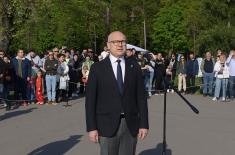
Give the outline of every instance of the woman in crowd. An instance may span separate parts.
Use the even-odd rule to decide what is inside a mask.
[[[72,95],[76,96],[77,95],[76,91],[77,93],[77,84],[81,78],[81,74],[80,73],[82,68],[81,67],[81,63],[79,62],[79,58],[77,54],[74,54],[73,58],[69,64],[69,75],[70,79],[69,88],[69,97],[72,97]]]
[[[58,64],[57,75],[57,79],[59,82],[58,98],[58,102],[62,102],[60,101],[65,100],[66,95],[66,91],[68,87],[68,82],[69,78],[68,71],[69,73],[69,68],[65,60],[65,55],[63,54],[59,54],[58,56],[59,66]]]
[[[226,95],[227,87],[229,76],[229,68],[226,62],[226,57],[224,53],[221,53],[219,59],[216,63],[214,67],[215,76],[216,78],[216,82],[214,83],[216,83],[214,95],[213,101],[217,101],[219,99],[220,95],[220,91],[222,90],[222,101],[225,101],[226,99]]]
[[[180,61],[177,66],[178,80],[178,91],[181,91],[182,89],[182,85],[183,87],[183,91],[185,95],[186,91],[186,63],[185,58],[186,57],[182,56],[180,57]]]

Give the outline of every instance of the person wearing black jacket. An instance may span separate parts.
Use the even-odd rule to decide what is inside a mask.
[[[3,60],[4,55],[4,51],[0,50],[0,98],[4,98],[4,91],[3,93],[4,87],[3,83],[4,79],[4,74],[6,69],[6,65],[4,61]]]
[[[107,46],[110,48],[110,55],[102,61],[93,64],[90,71],[86,93],[86,122],[89,139],[93,142],[97,143],[99,142],[101,150],[101,155],[134,155],[135,153],[137,141],[137,136],[141,139],[145,138],[147,134],[149,126],[148,123],[148,116],[147,99],[144,88],[144,83],[140,67],[137,62],[124,58],[126,47],[126,36],[122,33],[117,31],[111,33],[108,38]]]
[[[162,57],[162,53],[158,53],[157,56],[157,58],[155,64],[155,78],[156,82],[155,83],[156,95],[160,94],[161,92],[162,90],[163,92],[163,78],[165,78],[166,72],[166,68]]]
[[[195,81],[196,75],[198,75],[199,70],[199,66],[198,62],[195,58],[195,56],[193,52],[192,51],[189,55],[189,59],[186,63],[186,75],[187,73],[186,80],[187,86],[189,87],[188,89],[188,93],[194,94],[196,89],[195,88]]]
[[[81,73],[80,75],[82,68],[82,66],[80,62],[79,61],[78,55],[76,54],[74,54],[73,58],[69,64],[69,75],[70,79],[69,88],[68,96],[71,97],[72,97],[73,92],[75,94],[76,91],[77,93],[77,84],[80,80],[82,77]]]

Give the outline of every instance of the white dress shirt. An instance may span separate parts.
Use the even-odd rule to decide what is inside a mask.
[[[117,79],[117,67],[118,63],[117,60],[119,59],[122,61],[120,63],[122,71],[123,82],[124,82],[125,72],[125,61],[124,56],[123,56],[119,58],[118,58],[114,56],[110,53],[109,57],[110,59],[114,74],[116,79]]]

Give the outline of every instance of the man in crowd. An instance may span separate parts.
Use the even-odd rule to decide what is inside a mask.
[[[203,96],[207,96],[208,95],[210,96],[214,95],[212,93],[213,88],[214,72],[214,67],[215,63],[212,57],[211,52],[206,52],[205,57],[202,61],[201,64],[200,68],[202,72],[203,76]]]
[[[235,50],[233,50],[235,49],[231,50],[230,54],[227,60],[227,63],[229,67],[229,76],[230,74],[229,81],[229,88],[230,98],[233,100],[235,96],[234,92],[235,86]]]
[[[192,51],[189,55],[189,59],[186,64],[186,71],[187,77],[186,75],[187,86],[189,87],[188,89],[188,93],[194,94],[196,89],[195,88],[195,81],[196,75],[198,75],[199,70],[199,66],[198,62],[195,58],[195,56],[193,52]]]
[[[56,104],[56,100],[55,102],[56,96],[56,77],[58,65],[58,61],[54,58],[54,52],[49,51],[48,53],[48,57],[45,62],[44,67],[45,72],[46,70],[46,84],[48,100],[48,104]]]
[[[24,56],[24,51],[21,49],[20,48],[17,52],[17,56],[16,57],[12,59],[12,62],[14,70],[15,76],[15,80],[16,98],[19,99],[20,99],[20,94],[22,94],[22,99],[25,100],[23,103],[24,106],[27,106],[28,103],[26,102],[27,98],[26,94],[27,90],[27,84],[30,80],[31,72],[31,66],[30,61],[26,58]]]
[[[105,46],[104,49],[103,53],[102,51],[101,54],[102,58],[105,59],[109,54],[109,52],[107,46]]]
[[[101,155],[134,155],[135,153],[137,141],[137,134],[140,139],[144,139],[146,137],[148,130],[148,118],[147,99],[145,95],[144,84],[140,67],[137,62],[126,59],[124,57],[126,49],[126,36],[122,33],[117,31],[110,34],[108,38],[107,45],[110,50],[110,55],[102,61],[92,65],[88,81],[86,96],[86,121],[89,138],[92,142],[97,143],[99,142],[101,150]]]
[[[3,98],[4,97],[3,93],[4,87],[3,83],[4,81],[4,75],[6,67],[5,63],[3,59],[3,58],[5,54],[6,53],[2,50],[0,50],[0,98]]]
[[[163,90],[163,78],[165,77],[166,73],[166,68],[163,60],[162,53],[159,52],[157,55],[156,61],[155,64],[155,78],[156,82],[155,83],[156,95],[162,94],[161,93]]]

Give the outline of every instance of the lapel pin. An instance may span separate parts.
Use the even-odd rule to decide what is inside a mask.
[[[131,65],[131,68],[133,68],[133,65]]]

